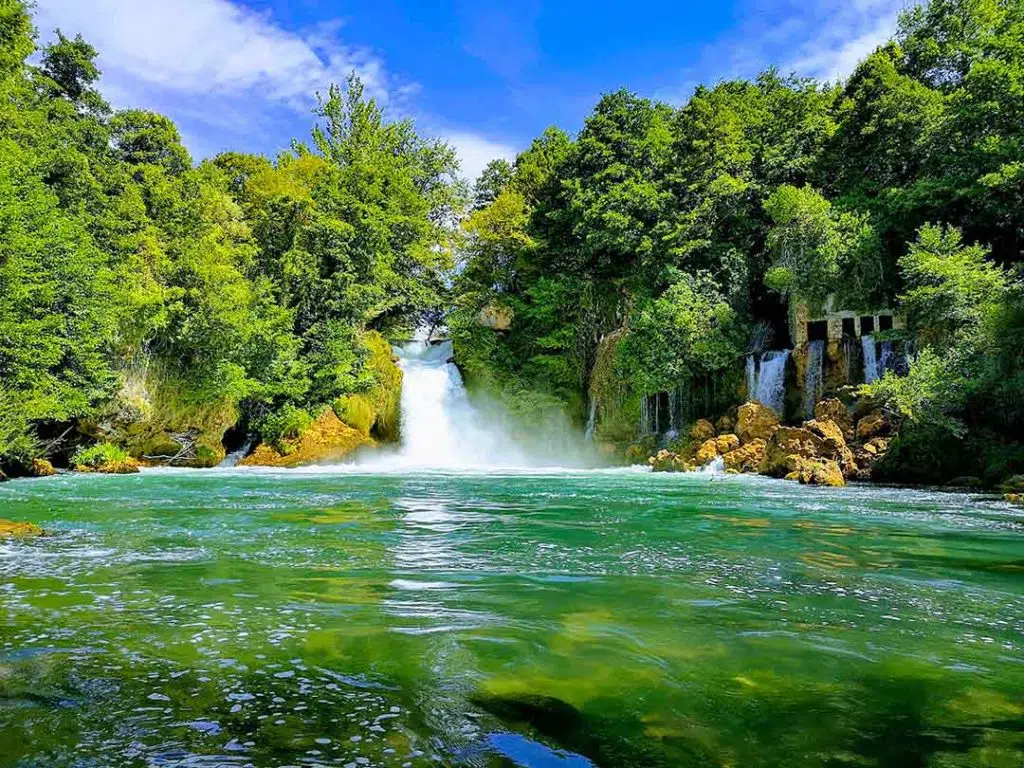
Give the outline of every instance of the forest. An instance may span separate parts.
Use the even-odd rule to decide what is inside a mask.
[[[460,180],[456,152],[442,141],[421,136],[409,120],[392,120],[354,78],[322,94],[310,136],[274,159],[232,152],[195,163],[170,119],[141,109],[113,110],[102,98],[96,51],[80,37],[63,34],[43,47],[24,0],[0,0],[0,470],[10,476],[29,473],[41,458],[63,466],[114,457],[176,457],[195,466],[211,466],[245,435],[285,451],[326,409],[378,441],[396,437],[395,378],[387,344],[422,327],[446,327],[469,387],[498,397],[525,420],[563,412],[582,427],[593,402],[600,406],[594,437],[622,452],[638,438],[643,397],[711,378],[729,384],[750,354],[785,344],[790,303],[899,308],[907,327],[885,332],[910,348],[907,371],[891,371],[857,393],[883,404],[898,430],[879,477],[912,482],[942,482],[968,474],[995,485],[1024,467],[1024,0],[936,0],[903,13],[896,34],[839,83],[818,82],[770,69],[756,78],[701,86],[684,105],[660,104],[624,89],[603,95],[575,136],[552,126],[512,162],[494,161],[472,187]]]

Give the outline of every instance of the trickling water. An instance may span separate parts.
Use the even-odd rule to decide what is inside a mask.
[[[885,372],[894,368],[896,360],[894,345],[892,341],[883,341],[880,346],[881,352],[878,362],[878,378],[884,377]]]
[[[597,400],[591,399],[587,424],[585,430],[585,438],[592,441],[596,427],[597,409]]]
[[[753,399],[756,391],[757,383],[757,366],[755,358],[753,354],[746,356],[746,379],[748,399]]]
[[[804,408],[806,418],[812,419],[814,414],[814,409],[822,389],[823,380],[825,344],[824,340],[808,341],[807,367],[805,375]]]
[[[785,380],[786,368],[790,355],[790,350],[766,352],[761,358],[759,371],[757,372],[752,399],[771,408],[778,414],[782,414],[784,408],[785,394]]]
[[[880,378],[879,367],[876,352],[875,342],[873,336],[868,335],[861,338],[864,361],[864,375],[866,383],[871,383]]]
[[[251,438],[247,438],[243,446],[237,450],[228,454],[219,466],[227,468],[236,467],[242,459],[246,457],[252,450],[254,442]]]

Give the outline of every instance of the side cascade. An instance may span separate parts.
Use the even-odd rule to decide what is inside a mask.
[[[747,384],[751,399],[769,407],[779,415],[783,414],[785,398],[786,370],[792,350],[775,350],[766,352],[762,355],[759,362],[755,362],[753,355],[749,356],[747,362]]]
[[[824,375],[825,341],[821,340],[808,341],[807,364],[804,385],[804,409],[806,418],[811,420],[814,416],[814,409],[822,390]]]

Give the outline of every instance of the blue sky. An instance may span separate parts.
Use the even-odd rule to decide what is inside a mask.
[[[551,123],[575,132],[601,93],[624,86],[648,96],[682,104],[697,83],[754,74],[770,64],[805,75],[834,79],[849,73],[857,61],[890,35],[904,0],[730,0],[726,2],[563,0],[438,0],[428,3],[411,0],[37,0],[37,25],[45,41],[56,27],[83,35],[99,49],[104,92],[115,107],[139,106],[164,112],[174,119],[197,159],[227,149],[273,154],[310,131],[313,94],[355,69],[393,115],[414,118],[422,132],[447,138],[459,151],[466,174],[472,177],[492,157],[511,157]]]

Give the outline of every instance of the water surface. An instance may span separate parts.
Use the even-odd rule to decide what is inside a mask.
[[[0,764],[22,766],[527,766],[1022,766],[1024,754],[1024,510],[979,496],[863,487],[822,491],[759,478],[659,475],[630,471],[518,473],[385,473],[218,471],[152,471],[129,477],[70,476],[0,485],[0,516],[37,523],[54,534],[38,540],[0,543]]]

